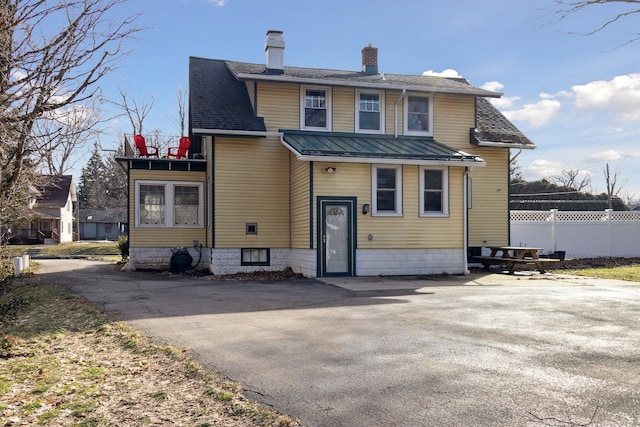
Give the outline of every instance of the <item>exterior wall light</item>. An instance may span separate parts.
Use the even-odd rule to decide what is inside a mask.
[[[337,171],[337,168],[335,167],[328,167],[324,169],[325,172],[331,174]]]
[[[368,204],[363,204],[362,208],[362,212],[365,216],[368,212],[369,214],[370,206],[369,204]]]

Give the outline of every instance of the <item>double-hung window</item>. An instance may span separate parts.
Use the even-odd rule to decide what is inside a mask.
[[[331,93],[328,87],[319,87],[303,86],[301,90],[301,128],[311,130],[322,130],[331,131]]]
[[[384,92],[372,91],[356,90],[356,132],[377,133],[384,133]]]
[[[430,136],[434,133],[432,129],[433,125],[432,102],[431,97],[425,95],[409,94],[405,96],[404,107],[404,130],[406,135],[421,135]]]
[[[402,216],[402,166],[385,166],[381,165],[372,167],[372,187],[373,191],[372,198],[373,203],[372,215],[385,216]]]
[[[440,168],[422,167],[420,170],[420,216],[447,216],[449,213],[448,198],[448,170],[445,168]]]
[[[198,182],[170,182],[144,181],[136,181],[135,188],[135,222],[137,227],[203,227],[204,208],[203,199],[203,184]]]

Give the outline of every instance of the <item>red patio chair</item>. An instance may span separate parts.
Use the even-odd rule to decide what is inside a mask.
[[[179,147],[169,147],[167,157],[173,157],[177,159],[182,159],[187,157],[187,153],[190,147],[190,142],[191,144],[190,138],[186,137],[181,137],[179,141]]]
[[[134,135],[134,142],[139,152],[139,157],[159,157],[158,152],[158,147],[154,146],[147,146],[144,137],[141,135]]]

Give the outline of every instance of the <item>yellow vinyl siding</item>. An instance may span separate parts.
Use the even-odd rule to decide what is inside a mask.
[[[134,195],[134,197],[129,197],[129,230],[130,246],[135,247],[173,247],[180,246],[191,247],[195,239],[204,245],[206,241],[206,228],[200,227],[189,228],[181,227],[161,227],[157,228],[139,227],[135,227],[135,182],[139,180],[164,181],[180,181],[205,183],[205,174],[201,172],[161,171],[143,170],[131,169],[130,173],[129,194]],[[205,193],[203,203],[207,203],[206,190],[205,186]]]
[[[445,94],[435,94],[433,103],[434,109],[434,139],[457,150],[462,150],[466,152],[471,148],[470,143],[470,129],[475,126],[475,98],[467,96],[460,96]]]
[[[276,132],[280,129],[300,129],[300,94],[299,85],[295,84],[288,84],[265,82],[258,82],[257,99],[258,108],[257,115],[263,117],[267,130]]]
[[[288,152],[277,138],[264,138],[249,139],[216,137],[214,144],[214,183],[215,211],[214,215],[215,229],[215,248],[239,248],[252,247],[261,248],[288,248],[290,243],[289,230],[290,217],[289,188],[289,161]],[[246,235],[246,223],[258,223],[258,235]]]
[[[449,207],[450,215],[446,217],[419,217],[419,166],[403,166],[403,217],[382,217],[362,214],[362,204],[371,204],[371,165],[344,163],[339,164],[323,163],[315,163],[314,168],[314,214],[316,210],[316,196],[332,197],[336,196],[357,197],[357,219],[358,249],[407,249],[430,248],[459,248],[463,247],[462,200],[462,182],[463,172],[462,168],[449,168]],[[337,171],[331,175],[322,171],[329,166],[337,166]],[[314,241],[316,238],[317,217],[314,223]],[[367,239],[370,234],[373,240]]]
[[[333,108],[332,125],[334,132],[355,132],[355,88],[335,87],[332,90],[332,104]]]
[[[385,91],[385,98],[386,107],[385,116],[385,127],[386,125],[385,134],[395,134],[395,128],[396,124],[395,117],[395,102],[402,96],[402,92],[398,91]],[[397,107],[397,131],[400,136],[403,132],[403,102],[400,100]]]
[[[291,248],[310,248],[309,230],[310,224],[310,167],[311,163],[297,160],[291,152],[290,156],[291,168]]]
[[[505,245],[509,243],[508,190],[508,174],[507,169],[509,151],[506,149],[476,148],[468,151],[483,158],[488,166],[481,168],[475,168],[469,173],[472,180],[472,207],[469,211],[469,246],[478,246]]]

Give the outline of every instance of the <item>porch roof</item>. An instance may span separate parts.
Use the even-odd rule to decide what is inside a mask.
[[[480,157],[457,150],[436,141],[431,137],[398,136],[383,134],[366,135],[351,133],[335,133],[288,130],[279,130],[282,134],[281,142],[301,160],[361,163],[383,163],[433,165],[466,166],[486,166],[484,160]]]

